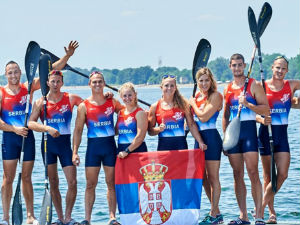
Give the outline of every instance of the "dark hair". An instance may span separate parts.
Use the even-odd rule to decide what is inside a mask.
[[[16,62],[11,60],[11,61],[8,62],[5,67],[6,67],[11,64],[15,64],[19,66]]]
[[[236,53],[234,54],[230,57],[230,65],[233,59],[234,60],[240,60],[240,58],[243,62],[244,64],[245,62],[243,55],[239,54],[240,53]]]

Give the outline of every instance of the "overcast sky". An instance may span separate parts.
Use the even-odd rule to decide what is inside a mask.
[[[175,66],[179,68],[191,68],[194,52],[198,42],[202,38],[208,39],[212,46],[211,60],[221,56],[228,58],[234,53],[241,52],[249,62],[253,45],[249,29],[247,15],[248,6],[252,7],[257,17],[264,2],[259,0],[120,0],[22,0],[18,1],[8,0],[1,0],[0,5],[0,74],[4,73],[5,64],[10,60],[14,60],[18,62],[24,72],[24,55],[29,41],[33,40],[39,43],[41,47],[45,48],[59,56],[64,55],[63,46],[67,45],[70,40],[78,40],[80,45],[76,53],[69,61],[70,66],[90,69],[94,66],[103,69],[137,67],[149,65],[156,69],[160,57],[164,66]],[[262,51],[266,53],[279,52],[289,57],[299,55],[300,25],[299,0],[269,0],[273,10],[273,16],[261,39]]]

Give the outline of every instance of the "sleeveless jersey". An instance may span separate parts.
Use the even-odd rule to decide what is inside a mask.
[[[161,106],[161,100],[159,100],[157,104],[156,111],[155,110],[156,120],[158,124],[164,123],[166,127],[164,131],[159,133],[159,137],[170,137],[185,136],[184,125],[184,120],[185,116],[184,111],[178,108],[174,108],[167,110],[163,109]]]
[[[267,84],[268,83],[265,83],[267,99],[270,107],[270,111],[272,120],[272,125],[287,125],[288,123],[288,117],[291,106],[292,91],[291,90],[289,82],[285,79],[283,88],[279,91],[272,91]]]
[[[69,94],[65,92],[64,91],[62,99],[58,102],[56,103],[52,103],[48,101],[47,102],[47,116],[46,114],[47,121],[47,125],[48,125],[58,130],[61,135],[71,134],[71,128],[72,110],[69,98]],[[43,122],[44,111],[43,109],[41,115],[41,119]]]
[[[137,125],[136,114],[144,109],[138,108],[131,113],[127,115],[125,113],[125,109],[122,109],[119,114],[116,126],[117,126],[119,136],[118,137],[118,144],[126,144],[131,143],[136,136],[137,134]]]
[[[25,119],[25,113],[26,105],[28,90],[24,84],[21,84],[21,87],[19,93],[15,95],[11,95],[7,93],[4,87],[1,88],[2,97],[1,106],[1,117],[4,122],[10,125],[21,127],[25,126],[24,125]],[[31,108],[31,104],[30,102],[29,109],[29,114],[30,116]]]
[[[230,106],[230,121],[235,117],[237,116],[239,104],[238,99],[239,96],[243,94],[244,86],[238,89],[233,89],[232,86],[232,82],[228,85],[227,90],[225,94],[225,100],[226,104]],[[256,120],[256,113],[243,105],[241,110],[240,119],[242,121]],[[252,95],[250,90],[251,86],[251,85],[254,80],[253,78],[250,78],[248,84],[246,92],[246,100],[250,103],[254,104],[255,105],[257,104],[255,99]]]
[[[113,115],[115,111],[115,108],[113,104],[113,100],[111,99],[107,99],[105,103],[101,105],[95,105],[91,103],[87,100],[83,100],[86,107],[86,124],[88,129],[88,133],[87,134],[88,138],[104,137],[113,136],[115,135],[114,124]]]
[[[201,122],[198,117],[193,110],[194,121],[197,123],[198,129],[202,131],[203,130],[212,129],[216,129],[216,121],[219,114],[219,111],[216,111],[213,115],[209,120],[205,122]],[[207,101],[207,96],[199,101],[197,100],[200,95],[200,93],[199,93],[195,96],[196,102],[196,104],[199,109],[204,109],[205,105]]]

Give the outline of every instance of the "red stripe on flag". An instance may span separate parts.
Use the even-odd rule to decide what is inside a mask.
[[[124,159],[117,159],[116,163],[115,172],[115,178],[116,184],[126,184],[130,183],[143,182],[147,176],[148,179],[155,175],[155,171],[160,171],[160,174],[164,174],[163,179],[202,179],[205,165],[205,160],[204,151],[197,149],[193,150],[185,150],[163,151],[152,152],[142,153],[133,153]]]

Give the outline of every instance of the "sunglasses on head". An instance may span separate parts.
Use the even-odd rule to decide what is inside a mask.
[[[63,73],[61,71],[57,70],[52,70],[51,72],[50,70],[49,76],[52,75],[58,75],[63,77]]]
[[[99,71],[95,71],[93,72],[89,75],[90,79],[93,75],[99,74],[103,76],[103,74]]]
[[[274,61],[280,59],[284,59],[287,63],[288,65],[289,63],[286,57],[282,55],[280,55],[276,57]]]
[[[162,78],[163,79],[171,78],[172,79],[176,79],[176,77],[177,76],[173,75],[165,74],[167,75],[163,75]]]

